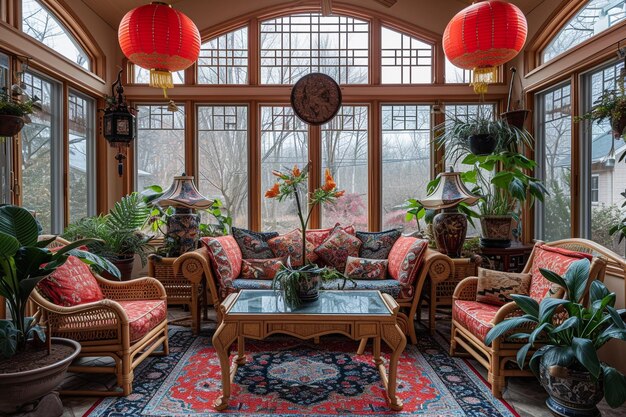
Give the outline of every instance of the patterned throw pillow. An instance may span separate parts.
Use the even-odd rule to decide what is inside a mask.
[[[360,253],[360,257],[371,259],[388,259],[389,253],[397,239],[401,236],[401,231],[394,229],[380,232],[365,232],[357,231],[356,235],[362,242]]]
[[[478,279],[476,301],[489,304],[501,306],[513,300],[509,295],[516,294],[528,295],[531,281],[531,274],[521,273],[504,272],[478,268]]]
[[[349,256],[358,257],[361,242],[359,239],[340,228],[337,228],[328,239],[315,249],[315,253],[328,265],[335,268],[340,272],[344,271],[346,266],[346,262]]]
[[[42,295],[56,305],[68,307],[103,300],[104,296],[100,288],[96,279],[87,265],[75,256],[69,256],[66,262],[47,277],[42,280],[38,283],[38,289],[41,291]]]
[[[313,244],[314,248],[316,248],[324,242],[332,233],[336,228],[340,228],[350,234],[354,236],[356,232],[353,225],[343,227],[337,222],[333,227],[329,228],[321,229],[308,229],[306,236],[307,241]]]
[[[302,253],[302,235],[300,229],[296,229],[288,233],[269,239],[268,244],[276,258],[284,258],[290,257],[290,262],[292,267],[303,266]],[[310,262],[314,262],[317,260],[317,256],[314,252],[314,245],[307,240],[307,258]]]
[[[539,270],[541,268],[552,271],[562,276],[573,262],[586,258],[591,261],[593,259],[592,255],[549,246],[544,244],[538,244],[534,249],[530,274],[532,275],[529,293],[530,297],[539,302],[547,296],[561,297],[564,290],[557,285],[552,283],[543,277]]]
[[[279,235],[277,232],[269,232],[265,233],[252,231],[235,227],[232,227],[232,234],[240,248],[242,253],[243,259],[269,259],[275,257],[267,242],[269,240]]]
[[[385,279],[387,269],[388,261],[379,259],[370,259],[348,256],[344,273],[348,278],[355,279]]]
[[[226,287],[232,287],[232,281],[238,277],[241,271],[242,257],[241,251],[233,236],[222,236],[218,237],[206,237],[201,239],[202,243],[207,246],[214,271],[221,285],[222,289]]]
[[[250,279],[273,279],[282,266],[284,260],[281,258],[272,258],[270,259],[245,259],[242,261],[241,278]]]
[[[388,272],[390,276],[398,281],[402,284],[403,288],[400,295],[401,298],[409,298],[413,296],[414,288],[413,284],[425,253],[428,248],[428,240],[402,236],[396,240],[389,254]]]

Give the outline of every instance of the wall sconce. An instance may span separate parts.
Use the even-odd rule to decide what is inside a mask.
[[[121,83],[121,77],[122,69],[118,73],[117,79],[111,88],[111,97],[106,97],[107,103],[104,111],[103,122],[104,130],[103,135],[112,147],[117,147],[118,152],[115,158],[118,162],[118,176],[123,176],[123,162],[126,158],[126,151],[129,146],[131,141],[136,137],[136,110],[128,105],[123,93],[124,89]]]

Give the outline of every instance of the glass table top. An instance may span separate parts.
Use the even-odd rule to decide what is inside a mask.
[[[282,293],[272,290],[241,290],[237,299],[229,310],[227,314],[289,314],[354,315],[388,315],[392,314],[378,291],[359,291],[355,290],[345,291],[337,291],[325,290],[319,292],[319,299],[314,302],[305,304],[294,310],[288,307],[284,301]]]

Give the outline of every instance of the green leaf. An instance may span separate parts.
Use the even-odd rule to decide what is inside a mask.
[[[515,302],[517,306],[525,312],[525,313],[538,319],[539,315],[539,305],[536,300],[526,295],[512,294],[511,297]]]
[[[545,353],[555,347],[551,345],[544,345],[535,352],[532,356],[529,362],[529,366],[534,375],[537,376],[539,375],[539,365],[542,358]]]
[[[552,317],[556,308],[561,305],[569,303],[570,301],[562,299],[554,298],[546,298],[541,301],[539,309],[539,321],[542,323],[546,323],[551,322]]]
[[[615,408],[620,407],[626,400],[626,378],[618,371],[614,368],[606,365],[602,367],[605,398],[610,407]]]
[[[16,353],[17,349],[17,331],[11,322],[7,320],[0,320],[0,354],[5,358],[10,358]]]
[[[595,301],[604,299],[608,294],[609,296],[609,291],[601,281],[595,280],[591,283],[589,291],[590,299],[589,299],[591,303],[594,303]]]
[[[520,179],[516,178],[512,178],[508,186],[508,190],[511,196],[523,202],[526,198],[526,189],[523,183]]]
[[[562,322],[559,326],[554,329],[553,329],[552,333],[556,334],[572,328],[576,328],[578,325],[580,321],[578,317],[568,317],[567,319]]]
[[[92,267],[99,273],[105,271],[117,278],[121,278],[121,274],[118,268],[114,265],[108,260],[104,258],[86,251],[75,249],[70,252],[70,254],[79,258],[83,262],[88,265]]]
[[[543,268],[539,268],[540,273],[549,281],[551,282],[559,285],[565,289],[567,288],[567,285],[564,279],[558,274],[552,271]]]
[[[526,324],[535,323],[537,322],[531,318],[523,317],[513,317],[504,320],[493,327],[488,333],[485,339],[485,345],[491,345],[494,340],[509,332]]]
[[[10,205],[0,207],[0,232],[5,233],[16,238],[19,242],[21,246],[35,246],[38,238],[38,230],[36,221],[30,212],[24,208]]]
[[[592,341],[588,339],[574,337],[572,341],[572,345],[574,352],[576,358],[580,364],[592,374],[595,379],[599,377],[601,369],[596,349]]]
[[[509,185],[509,184],[513,178],[513,174],[511,172],[505,171],[500,171],[491,179],[491,183],[495,185],[496,187],[504,189],[508,189]]]
[[[550,349],[546,349],[543,355],[543,361],[546,366],[552,366],[556,365],[565,367],[569,367],[573,363],[576,358],[574,353],[574,349],[570,346],[561,346],[547,345]]]
[[[3,232],[0,232],[0,255],[8,258],[14,256],[20,247],[19,241],[13,236]]]
[[[531,343],[526,343],[519,349],[516,355],[517,363],[521,370],[522,368],[523,370],[524,365],[528,352],[531,347]]]
[[[536,338],[551,324],[547,323],[543,323],[534,329],[529,338],[529,344],[534,345]]]
[[[589,276],[590,267],[590,263],[588,259],[582,259],[572,263],[565,273],[563,277],[567,284],[568,295],[570,300],[574,302],[578,302],[583,298]]]
[[[616,309],[610,306],[606,306],[607,311],[608,311],[612,318],[613,322],[614,325],[618,328],[622,329],[626,329],[626,324]]]

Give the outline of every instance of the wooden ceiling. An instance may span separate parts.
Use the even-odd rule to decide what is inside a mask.
[[[149,4],[149,0],[82,0],[85,4],[113,28],[117,30],[118,25],[125,13],[132,9],[141,5]],[[533,10],[537,6],[545,0],[511,0],[510,2],[518,6],[526,14]],[[465,6],[471,4],[472,0],[446,0],[451,3],[450,8],[461,10]],[[393,9],[393,3],[410,2],[415,2],[415,0],[369,0],[384,5],[390,4]],[[206,0],[167,0],[167,2],[173,5],[186,2],[195,1],[208,1]],[[229,0],[232,1],[251,1],[249,0]],[[227,4],[228,2],[221,1],[218,3]]]

